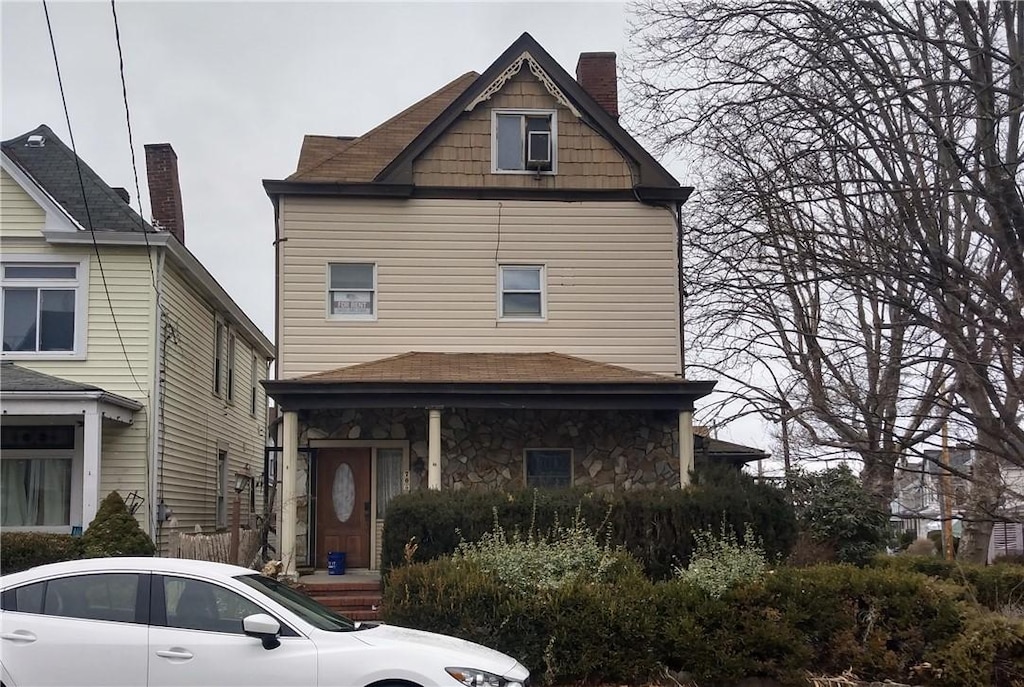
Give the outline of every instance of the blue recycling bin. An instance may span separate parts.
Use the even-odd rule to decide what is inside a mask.
[[[330,551],[327,556],[328,566],[328,575],[344,575],[346,571],[346,552]]]

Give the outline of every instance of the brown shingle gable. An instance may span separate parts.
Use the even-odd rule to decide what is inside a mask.
[[[478,78],[477,72],[468,72],[355,140],[345,141],[337,138],[335,142],[323,141],[331,137],[306,137],[296,172],[288,177],[288,181],[321,182],[369,182],[400,153],[461,94]]]
[[[388,358],[297,378],[295,382],[328,383],[351,382],[470,383],[491,384],[498,383],[579,384],[636,383],[679,383],[678,379],[552,352],[540,353],[458,353],[410,352]]]

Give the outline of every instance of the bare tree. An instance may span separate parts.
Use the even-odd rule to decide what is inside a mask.
[[[895,456],[927,438],[946,415],[970,427],[977,452],[969,524],[961,550],[972,559],[983,557],[998,497],[993,487],[999,458],[1024,467],[1024,428],[1019,420],[1024,389],[1024,200],[1021,193],[1020,134],[1024,103],[1024,3],[820,4],[811,0],[673,3],[663,0],[643,0],[636,7],[632,81],[648,119],[640,123],[666,149],[695,148],[704,159],[706,197],[689,223],[689,291],[704,355],[721,372],[724,361],[759,366],[770,384],[752,386],[749,369],[731,373],[763,412],[786,413],[825,446],[842,446],[864,457],[866,483],[881,497],[890,489]]]

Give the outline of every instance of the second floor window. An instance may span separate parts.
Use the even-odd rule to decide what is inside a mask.
[[[227,355],[226,361],[227,377],[226,395],[228,402],[233,401],[234,375],[235,350],[236,346],[236,339],[233,334],[229,334],[228,338]]]
[[[222,388],[222,377],[224,350],[225,326],[219,321],[215,321],[214,363],[214,393],[219,396]]]
[[[499,316],[503,319],[541,319],[545,317],[544,294],[544,267],[539,265],[500,265],[499,285],[500,289]]]
[[[8,353],[49,354],[54,353],[75,354],[78,313],[79,264],[39,264],[7,262],[2,265],[3,352]]]
[[[495,111],[492,130],[493,144],[492,156],[494,172],[549,173],[554,171],[556,145],[555,113],[548,111]]]
[[[328,267],[328,316],[333,319],[373,319],[376,315],[376,265],[372,263],[330,263]]]

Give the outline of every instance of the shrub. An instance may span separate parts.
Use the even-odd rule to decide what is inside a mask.
[[[846,465],[817,472],[793,472],[787,479],[792,488],[796,505],[796,514],[802,530],[807,532],[816,541],[828,543],[834,547],[838,561],[863,566],[885,546],[889,538],[888,513],[879,508],[876,501],[863,487]]]
[[[31,532],[2,532],[0,536],[0,574],[8,574],[28,569],[36,566],[81,558],[81,539],[67,534]]]
[[[631,576],[616,584],[570,583],[523,595],[469,561],[440,560],[397,568],[390,573],[383,603],[387,622],[445,633],[497,647],[524,662],[540,684],[601,683],[642,684],[664,667],[685,672],[700,684],[733,684],[746,677],[766,677],[789,685],[806,684],[806,671],[838,675],[849,669],[866,679],[916,682],[913,669],[949,647],[964,627],[958,589],[920,574],[899,570],[860,569],[846,565],[798,569],[782,568],[756,582],[736,585],[717,598],[682,580],[654,583]],[[1016,655],[1000,647],[996,656]]]
[[[994,614],[974,614],[969,619],[962,631],[952,642],[929,657],[927,675],[930,684],[952,687],[1019,687],[1024,684],[1024,623]]]
[[[135,518],[131,515],[118,492],[112,491],[101,503],[99,510],[82,537],[83,556],[88,558],[112,556],[152,556],[155,552],[155,547],[151,539],[141,528]]]
[[[916,572],[941,580],[946,580],[964,586],[966,596],[989,610],[998,611],[1024,603],[1024,567],[1007,563],[998,563],[988,566],[945,560],[944,558],[916,556],[880,556],[871,562],[873,567]]]
[[[414,561],[427,561],[453,553],[462,539],[477,541],[491,528],[496,508],[499,520],[508,531],[526,532],[532,524],[539,531],[549,531],[557,519],[569,523],[576,513],[590,529],[606,524],[611,545],[622,546],[638,560],[648,575],[658,580],[671,578],[675,567],[688,564],[694,543],[693,532],[702,528],[717,527],[724,521],[737,533],[749,522],[771,559],[786,555],[796,538],[796,520],[784,491],[755,483],[747,475],[709,476],[698,471],[694,485],[687,489],[657,489],[607,493],[595,493],[576,490],[503,492],[475,490],[449,491],[424,491],[396,496],[390,503],[383,535],[382,564],[385,570],[404,564],[406,545],[414,539],[417,547]]]
[[[677,576],[684,581],[699,588],[718,599],[728,590],[741,584],[761,579],[767,571],[767,563],[764,550],[751,532],[744,532],[743,542],[730,530],[723,525],[719,532],[707,529],[695,533],[695,549],[688,568],[677,568]]]
[[[573,583],[612,582],[628,577],[642,576],[642,571],[636,561],[622,548],[599,543],[596,533],[581,520],[578,510],[570,525],[563,525],[556,521],[549,533],[542,534],[531,528],[525,537],[518,530],[509,535],[498,522],[496,511],[493,530],[486,533],[476,542],[461,541],[452,557],[454,561],[467,561],[483,571],[496,576],[501,583],[521,593],[534,593],[539,589],[549,589]]]

